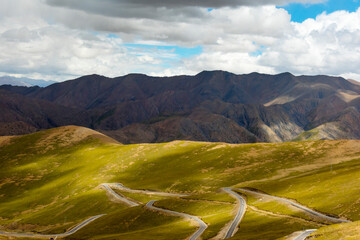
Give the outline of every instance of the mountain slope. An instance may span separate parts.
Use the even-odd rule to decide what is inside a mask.
[[[41,88],[31,88],[4,86],[0,87],[6,103],[6,94],[13,93],[20,94],[34,102],[41,101],[53,105],[55,110],[62,108],[65,116],[69,111],[74,119],[70,121],[59,118],[55,124],[35,124],[30,112],[24,126],[17,126],[20,132],[29,132],[39,129],[72,124],[88,127],[105,133],[125,143],[154,142],[172,141],[177,139],[207,141],[218,141],[234,143],[243,142],[280,142],[293,140],[303,133],[327,123],[337,122],[332,127],[335,131],[343,134],[323,134],[322,138],[328,139],[339,138],[360,138],[357,121],[360,112],[360,86],[341,78],[325,76],[295,76],[289,73],[270,75],[254,73],[245,75],[238,75],[221,71],[205,71],[193,76],[154,77],[138,74],[132,74],[121,77],[112,78],[96,75],[91,75]],[[5,118],[1,122],[13,122]],[[14,133],[2,131],[6,135]]]
[[[130,208],[108,197],[105,191],[99,187],[103,183],[119,182],[132,189],[147,189],[164,192],[187,194],[191,196],[180,198],[159,198],[158,206],[180,212],[200,216],[209,226],[204,233],[203,239],[212,239],[232,220],[236,202],[229,195],[220,191],[221,187],[249,187],[258,189],[272,195],[295,199],[302,204],[325,213],[336,215],[345,219],[360,220],[360,211],[353,202],[358,201],[358,196],[360,167],[359,162],[360,145],[358,140],[317,141],[282,143],[235,144],[177,141],[168,143],[152,144],[121,145],[106,137],[89,129],[72,126],[68,126],[6,139],[0,149],[0,231],[23,232],[60,233],[93,215],[108,214],[66,239],[141,239],[141,235],[148,239],[184,239],[193,233],[196,227],[183,219],[151,211],[143,207],[147,201],[154,198],[142,194],[118,193],[141,202],[140,206]],[[287,206],[280,206],[271,202],[263,203],[253,200],[248,196],[249,208],[234,239],[275,239],[306,228],[316,228],[323,224],[301,212],[295,212]]]
[[[24,134],[42,129],[57,127],[63,125],[75,124],[78,125],[85,125],[89,118],[87,113],[85,112],[55,104],[44,100],[35,99],[11,92],[0,90],[0,108],[1,112],[0,117],[0,135],[13,135]]]

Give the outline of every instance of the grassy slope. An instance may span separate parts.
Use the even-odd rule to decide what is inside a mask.
[[[261,210],[274,213],[274,214],[291,216],[295,218],[304,219],[310,221],[318,221],[318,219],[313,217],[313,215],[308,214],[305,212],[291,205],[292,204],[285,203],[281,201],[277,201],[271,198],[260,196],[250,193],[242,193],[241,191],[237,191],[241,194],[245,195],[246,197],[247,204]]]
[[[321,228],[317,231],[312,234],[313,238],[311,239],[322,240],[355,240],[360,239],[360,221],[356,221],[356,222],[349,223],[339,224],[328,226]]]
[[[359,214],[356,205],[358,200],[360,167],[358,162],[360,150],[358,141],[337,141],[299,142],[275,144],[254,144],[238,145],[179,141],[160,144],[118,145],[101,135],[87,134],[79,134],[77,129],[59,128],[12,139],[11,144],[0,146],[0,223],[5,229],[30,230],[45,232],[62,232],[66,228],[92,215],[121,211],[116,216],[120,218],[129,211],[145,226],[142,231],[147,231],[147,237],[167,230],[158,228],[158,223],[152,223],[152,218],[140,208],[129,210],[125,206],[109,201],[104,191],[96,187],[103,182],[121,182],[130,188],[189,193],[195,195],[187,198],[202,199],[201,204],[213,208],[212,213],[197,207],[198,201],[182,200],[164,200],[158,203],[167,208],[198,215],[211,225],[204,236],[211,237],[229,220],[234,200],[221,193],[214,194],[223,186],[232,186],[255,187],[272,194],[295,198],[300,202],[323,211],[358,220]],[[173,217],[168,217],[160,224],[174,224],[178,237],[191,233],[195,229],[186,221]],[[267,234],[278,237],[285,232],[265,226],[281,226],[281,222],[289,222],[287,218],[269,218],[262,223],[261,229],[268,229]],[[96,229],[97,239],[103,236],[105,240],[108,235],[101,227],[103,220],[92,223],[89,227]],[[140,232],[135,228],[118,228],[113,234],[123,234],[131,238]],[[304,224],[295,222],[287,229],[302,230]],[[84,235],[90,229],[83,229],[78,235]],[[139,196],[139,201],[148,201],[147,197]],[[258,206],[270,211],[268,205]],[[235,239],[243,233],[237,232]],[[328,171],[332,162],[332,171]],[[243,226],[251,226],[251,222]],[[157,217],[162,214],[154,213]]]
[[[135,207],[122,210],[116,211],[104,217],[96,223],[96,229],[93,224],[89,225],[80,231],[71,236],[65,239],[130,239],[184,239],[194,231],[194,227],[189,222],[185,221],[181,218],[177,217],[163,215],[156,212],[150,211],[144,208],[144,206],[139,206]],[[176,229],[176,231],[172,231],[172,229]]]
[[[316,129],[312,129],[308,131],[303,132],[297,136],[297,137],[292,140],[294,141],[305,141],[318,140],[322,137],[318,136],[321,134],[319,134],[319,130],[315,128]]]
[[[102,177],[101,172],[103,162],[109,161],[95,161],[87,155],[87,149],[93,148],[100,144],[99,138],[89,135],[81,136],[78,142],[67,142],[66,137],[73,139],[73,129],[62,128],[64,134],[59,136],[53,133],[59,130],[51,130],[16,138],[11,145],[5,146],[0,149],[1,160],[0,165],[1,186],[0,191],[0,212],[3,219],[1,223],[11,228],[28,230],[32,228],[47,232],[48,227],[41,227],[52,225],[49,229],[57,231],[60,223],[66,223],[65,227],[80,221],[89,216],[111,211],[123,207],[109,201],[103,191],[95,188]],[[106,149],[101,148],[96,151],[106,153]],[[34,226],[25,225],[30,223]],[[85,202],[87,207],[83,208]]]
[[[253,209],[247,209],[245,216],[240,225],[240,229],[238,231],[232,239],[236,239],[259,240],[273,240],[281,236],[285,236],[302,229],[306,229],[313,228],[314,224],[303,221],[295,220],[297,219],[286,218],[278,216],[266,214],[252,210]]]
[[[210,201],[193,200],[175,199],[169,199],[167,200],[163,200],[156,203],[155,202],[155,206],[166,209],[170,209],[179,212],[184,212],[188,214],[197,216],[201,216],[202,219],[208,226],[203,235],[202,235],[204,239],[207,239],[216,236],[220,230],[224,227],[225,224],[233,219],[232,212],[234,208],[233,204],[228,203],[228,204]]]
[[[271,181],[251,183],[245,186],[258,188],[271,194],[295,199],[300,202],[320,211],[330,213],[353,220],[360,220],[360,209],[357,207],[360,201],[359,198],[360,187],[359,183],[360,175],[360,162],[358,158],[354,158],[354,160],[346,162],[335,164],[331,166],[324,166],[318,169],[313,169],[299,175],[286,177]]]

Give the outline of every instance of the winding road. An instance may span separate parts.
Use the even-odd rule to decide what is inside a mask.
[[[274,198],[274,199],[288,203],[295,207],[305,211],[314,215],[322,218],[328,221],[335,223],[349,223],[350,221],[337,218],[329,216],[326,215],[313,210],[307,207],[297,203],[293,202],[289,200],[288,199],[270,195],[269,194],[261,193],[247,189],[243,188],[237,188],[241,191],[250,193],[266,197]]]
[[[318,229],[310,229],[303,231],[300,235],[294,238],[293,240],[305,240],[307,236],[308,236],[317,230]]]
[[[134,193],[138,193],[151,195],[155,195],[173,197],[182,197],[187,196],[189,195],[161,192],[152,191],[146,190],[136,190],[125,187],[123,184],[119,183],[104,183],[100,185],[102,186],[112,195],[121,201],[128,205],[132,207],[134,206],[138,206],[139,204],[135,202],[123,197],[115,192],[112,188],[114,188],[128,192]],[[194,220],[199,223],[200,228],[190,237],[190,240],[195,240],[199,237],[200,237],[207,227],[207,225],[200,219],[198,217],[183,213],[173,211],[160,208],[153,206],[154,202],[156,202],[156,200],[150,200],[145,206],[150,209],[157,211],[163,212],[168,214],[175,215]]]
[[[131,189],[127,187],[120,183],[104,183],[107,185],[113,188],[114,188],[127,192],[144,194],[153,195],[163,196],[174,197],[183,197],[190,196],[185,194],[169,193],[165,192],[161,192],[146,190],[139,190]]]
[[[314,215],[335,223],[346,223],[351,221],[335,218],[315,211],[307,207],[284,198],[270,195],[243,188],[236,188],[226,187],[221,189],[229,194],[237,200],[239,204],[239,208],[235,217],[225,235],[224,239],[231,238],[235,233],[237,228],[245,214],[247,205],[245,199],[237,193],[232,190],[235,189],[245,192],[255,194],[261,196],[268,197],[291,204],[291,205]],[[164,196],[173,197],[184,197],[189,195],[182,194],[159,192],[147,190],[134,190],[126,187],[120,183],[104,183],[100,185],[111,195],[130,207],[139,206],[140,204],[115,192],[112,188],[128,192],[135,193]],[[91,217],[64,233],[58,234],[44,234],[22,233],[0,232],[0,235],[11,237],[45,238],[61,238],[66,237],[76,232],[85,226],[99,218],[105,215],[105,214],[95,216]],[[144,206],[148,209],[182,217],[195,221],[199,224],[199,228],[190,236],[189,240],[196,240],[201,236],[208,226],[199,217],[183,213],[152,206],[157,200],[151,200]],[[303,240],[317,229],[309,229],[304,231],[292,240]]]
[[[173,197],[183,197],[189,195],[182,194],[168,193],[162,192],[158,192],[146,190],[135,190],[128,188],[123,185],[119,183],[102,183],[101,185],[108,193],[114,197],[130,207],[139,206],[140,204],[124,197],[115,192],[112,188],[114,188],[128,192],[135,193]],[[22,233],[0,232],[0,235],[11,237],[18,237],[41,238],[61,238],[66,237],[76,232],[93,221],[105,215],[105,214],[95,216],[91,217],[81,223],[68,231],[64,233],[58,234],[44,234]],[[198,217],[187,214],[154,207],[153,204],[155,201],[154,199],[146,204],[146,207],[154,210],[164,212],[169,214],[176,215],[194,220],[199,223],[200,227],[191,237],[190,240],[196,240],[204,232],[207,227],[207,225],[200,219]]]
[[[100,185],[103,186],[108,193],[109,193],[117,199],[121,201],[127,205],[131,207],[138,206],[139,204],[124,197],[116,193],[110,186],[114,186],[113,185],[112,183],[104,183]]]
[[[146,205],[147,208],[157,211],[160,211],[168,214],[180,216],[186,218],[190,218],[188,219],[194,220],[199,223],[200,227],[189,239],[190,240],[195,240],[199,238],[205,230],[207,227],[206,223],[205,223],[200,219],[198,217],[183,213],[173,211],[156,207],[152,205],[157,201],[155,200],[150,200]]]
[[[23,233],[16,233],[4,232],[0,232],[0,235],[2,235],[10,237],[19,237],[38,238],[61,238],[66,237],[76,232],[90,223],[103,216],[107,214],[102,214],[100,215],[94,216],[87,219],[68,231],[64,233],[58,234],[43,234]]]
[[[228,193],[232,196],[236,198],[239,203],[239,208],[237,214],[232,223],[226,234],[224,239],[227,239],[232,237],[235,233],[236,227],[238,226],[242,219],[245,214],[246,208],[246,203],[245,199],[235,192],[231,190],[234,188],[225,187],[227,188],[222,188],[223,190],[224,191]]]

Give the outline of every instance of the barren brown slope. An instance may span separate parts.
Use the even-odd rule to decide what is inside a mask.
[[[90,126],[90,118],[88,113],[72,108],[66,107],[44,100],[36,99],[6,90],[0,90],[0,135],[18,135],[30,133],[43,129],[45,129],[74,124],[75,125]],[[21,90],[26,90],[25,88],[21,88]]]
[[[10,144],[11,140],[12,139],[16,136],[0,136],[0,147],[3,146]]]
[[[84,140],[89,138],[93,139],[97,139],[101,141],[101,142],[108,143],[120,144],[120,143],[113,139],[105,135],[94,130],[88,128],[70,125],[69,126],[65,126],[52,129],[38,144],[42,145],[51,142],[58,142],[60,147],[62,147],[76,143]]]
[[[11,114],[0,120],[3,130],[0,135],[21,134],[38,130],[71,124],[85,126],[106,133],[125,143],[160,142],[176,140],[219,141],[232,143],[247,142],[277,142],[290,141],[302,133],[331,122],[338,122],[336,131],[354,133],[347,138],[360,138],[360,134],[354,121],[360,113],[360,86],[338,77],[320,76],[295,76],[289,73],[270,75],[256,73],[238,75],[222,71],[205,71],[193,76],[154,77],[138,74],[132,74],[115,78],[109,78],[97,75],[91,75],[42,88],[0,87],[4,91],[0,93],[6,103],[9,94],[23,95],[26,101],[23,108],[18,102],[14,108],[4,107]],[[350,109],[354,117],[349,118]],[[38,100],[42,108],[32,106],[39,105]],[[343,126],[348,130],[342,131]]]

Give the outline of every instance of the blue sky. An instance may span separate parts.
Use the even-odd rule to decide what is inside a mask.
[[[141,49],[149,51],[165,51],[174,55],[174,56],[179,55],[181,55],[181,57],[188,58],[192,56],[200,54],[202,52],[202,48],[201,46],[189,47],[182,47],[174,45],[165,46],[163,45],[140,44],[133,43],[127,43],[123,45],[131,49]]]
[[[360,6],[360,0],[329,0],[323,3],[313,4],[292,3],[282,7],[280,7],[288,11],[291,16],[291,20],[295,22],[302,22],[309,18],[316,18],[316,16],[324,12],[330,13],[341,10],[345,10],[351,12],[355,12]]]
[[[197,55],[201,54],[203,50],[201,46],[189,47],[184,47],[173,45],[166,46],[162,45],[145,44],[131,43],[126,43],[122,45],[127,48],[131,52],[135,55],[141,56],[142,54],[146,53],[150,55],[156,53],[158,54],[158,58],[160,61],[156,65],[162,68],[169,68],[176,67],[179,63],[179,62]]]

